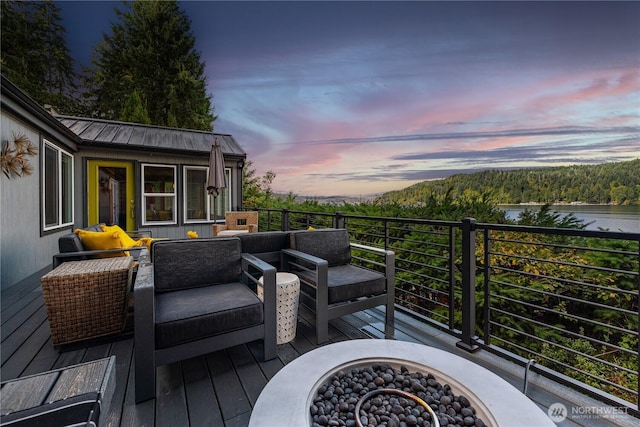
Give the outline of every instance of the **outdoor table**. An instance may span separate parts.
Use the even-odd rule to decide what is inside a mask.
[[[109,335],[120,332],[124,329],[131,286],[134,261],[130,256],[65,262],[41,278],[44,299],[54,346]]]
[[[299,277],[292,273],[282,272],[276,272],[277,326],[277,344],[283,344],[292,341],[296,335],[297,319],[299,302],[300,286]],[[263,301],[263,276],[259,280],[257,291],[258,297]]]
[[[115,370],[116,356],[107,358],[7,381],[2,383],[0,425],[42,426],[83,425],[100,425],[100,419],[105,420],[108,415],[111,401],[116,387]]]

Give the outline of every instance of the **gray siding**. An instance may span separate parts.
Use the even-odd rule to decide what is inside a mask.
[[[86,164],[88,159],[103,160],[130,160],[136,162],[136,180],[139,176],[141,162],[178,165],[207,166],[210,148],[214,138],[218,138],[225,154],[225,166],[231,169],[232,188],[231,209],[241,209],[241,170],[238,166],[245,161],[246,155],[235,139],[230,135],[190,130],[184,130],[92,119],[53,116],[2,75],[2,112],[0,121],[1,141],[10,140],[13,132],[26,134],[38,148],[38,154],[30,159],[34,170],[32,176],[8,178],[0,173],[0,288],[5,289],[46,268],[51,265],[53,255],[58,252],[58,238],[76,228],[88,225],[87,206]],[[41,222],[41,175],[42,143],[44,138],[60,147],[74,156],[74,226],[43,233]],[[201,237],[212,236],[210,223],[193,223],[182,225],[180,215],[178,225],[145,227],[153,231],[153,237],[185,238],[187,229],[197,231]],[[136,207],[140,204],[140,183],[136,182]]]
[[[88,224],[87,212],[86,181],[87,172],[86,168],[88,160],[112,160],[137,162],[136,167],[136,180],[140,179],[140,164],[166,164],[178,166],[180,177],[182,173],[182,166],[208,166],[208,152],[197,156],[138,151],[134,152],[128,152],[106,148],[93,149],[85,148],[75,155],[75,190],[76,198],[74,207],[75,211],[76,227],[83,227],[93,224]],[[141,226],[138,222],[138,228],[152,231],[154,237],[175,238],[186,238],[186,231],[191,230],[196,231],[200,237],[212,237],[212,223],[196,223],[182,224],[180,219],[177,225]],[[225,167],[231,168],[232,189],[231,200],[231,206],[233,210],[240,209],[241,199],[241,174],[237,166],[237,160],[225,159]],[[136,181],[136,210],[141,205],[140,190],[140,183]],[[182,198],[178,197],[178,211],[182,209]],[[142,212],[137,211],[137,220],[140,221]],[[179,188],[180,195],[183,188]]]
[[[51,264],[53,255],[57,252],[57,239],[63,233],[68,233],[68,230],[53,233],[41,236],[40,181],[40,166],[41,134],[31,127],[21,122],[9,114],[3,114],[1,120],[1,141],[12,139],[12,132],[26,134],[29,139],[39,147],[37,156],[29,158],[34,171],[32,175],[24,177],[14,177],[9,180],[4,174],[0,174],[0,240],[1,286],[3,290],[24,279],[37,271],[46,267]]]

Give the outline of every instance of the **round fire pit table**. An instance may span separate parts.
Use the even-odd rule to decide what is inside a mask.
[[[276,308],[277,314],[277,344],[280,345],[291,341],[296,337],[297,318],[299,302],[300,284],[298,276],[292,273],[282,272],[276,272],[276,296],[277,304]],[[263,300],[263,278],[260,277],[257,292],[259,298]]]
[[[502,378],[481,366],[448,352],[420,344],[392,340],[360,339],[326,345],[302,355],[282,368],[267,384],[261,393],[253,409],[249,423],[250,427],[277,426],[311,426],[310,406],[319,387],[340,370],[347,370],[368,364],[385,363],[392,365],[407,365],[411,371],[419,370],[424,373],[432,373],[441,384],[449,384],[455,395],[464,395],[471,403],[486,424],[490,426],[505,426],[528,425],[540,427],[554,427],[555,423],[531,400]]]

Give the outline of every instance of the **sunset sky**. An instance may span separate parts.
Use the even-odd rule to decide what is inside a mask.
[[[640,2],[438,2],[422,1],[298,2],[192,1],[179,3],[191,21],[215,109],[215,132],[232,134],[243,147],[259,175],[271,169],[276,175],[273,190],[301,195],[365,195],[403,188],[419,181],[486,169],[597,163],[630,160],[640,157]],[[64,2],[59,2],[71,52],[77,64],[89,65],[90,53],[116,18],[113,7],[122,7],[120,2]]]

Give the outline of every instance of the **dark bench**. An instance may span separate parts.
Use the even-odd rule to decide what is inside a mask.
[[[68,425],[83,426],[100,425],[100,419],[106,419],[115,388],[115,356],[107,358],[7,381],[1,384],[1,410],[0,425],[13,427],[40,426],[64,426]]]

